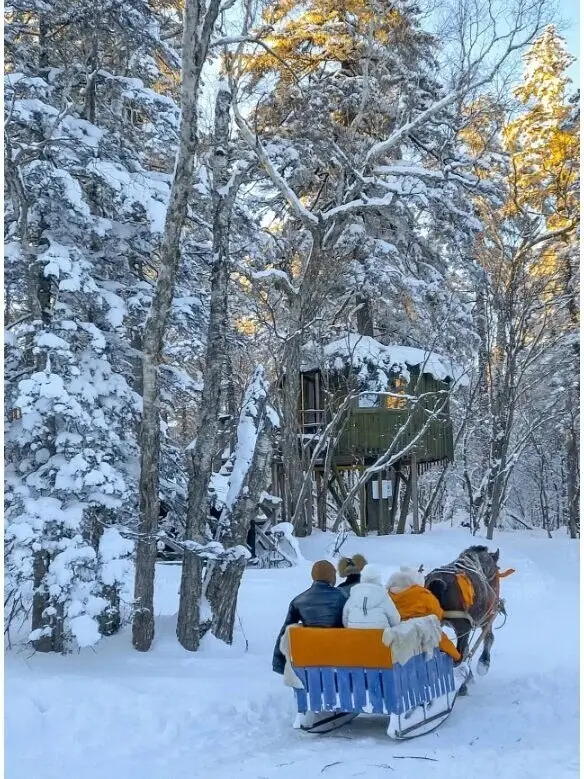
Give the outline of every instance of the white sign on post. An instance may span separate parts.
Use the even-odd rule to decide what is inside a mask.
[[[392,497],[392,492],[393,484],[391,480],[382,480],[382,499],[388,499]],[[374,500],[378,500],[379,496],[378,481],[374,480],[371,484],[372,484],[372,496]]]

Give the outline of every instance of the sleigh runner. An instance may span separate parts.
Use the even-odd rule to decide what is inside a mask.
[[[289,632],[290,663],[298,681],[294,684],[298,714],[294,726],[311,733],[325,733],[347,724],[360,714],[389,715],[388,736],[401,740],[427,733],[441,725],[452,711],[458,690],[466,678],[454,670],[453,659],[436,647],[431,654],[421,651],[415,653],[404,663],[394,662],[390,649],[382,643],[382,630],[366,629],[304,628],[296,625]]]

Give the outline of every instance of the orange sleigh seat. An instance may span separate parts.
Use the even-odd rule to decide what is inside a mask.
[[[390,649],[382,643],[382,629],[323,628],[305,627],[299,625],[289,628],[291,663],[296,667],[308,668],[313,667],[344,667],[379,668],[390,669],[393,664]]]
[[[298,625],[290,628],[290,649],[292,664],[297,667],[336,667],[391,668],[393,663],[390,649],[382,643],[382,629],[324,628],[308,628]],[[460,655],[451,640],[443,633],[439,646],[440,650],[452,657],[455,662],[460,659]]]

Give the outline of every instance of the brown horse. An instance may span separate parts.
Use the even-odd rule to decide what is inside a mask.
[[[498,566],[499,550],[491,554],[486,546],[471,546],[462,552],[453,562],[432,571],[426,576],[425,585],[436,597],[445,612],[444,621],[451,625],[457,635],[457,648],[462,656],[462,661],[469,659],[470,645],[470,636],[477,630],[481,631],[477,645],[482,641],[483,647],[477,666],[477,672],[483,676],[489,669],[491,648],[494,642],[493,625],[496,615],[501,609],[499,593],[499,580],[500,576]],[[465,602],[465,594],[461,588],[460,575],[472,584],[473,596],[472,603]],[[466,694],[467,690],[465,683],[458,694]]]

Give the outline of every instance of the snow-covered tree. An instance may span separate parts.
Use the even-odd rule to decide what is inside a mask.
[[[125,3],[33,3],[8,9],[6,99],[6,317],[7,335],[6,520],[8,592],[23,609],[32,608],[32,636],[37,649],[63,651],[75,644],[84,645],[119,627],[119,588],[125,561],[130,549],[115,527],[135,529],[138,463],[137,428],[141,407],[140,355],[142,330],[157,272],[157,255],[169,191],[178,115],[172,96],[177,55],[162,41],[157,13],[140,1]],[[173,320],[177,334],[189,332],[202,321],[192,273]],[[166,383],[188,385],[189,375],[181,369],[184,353],[170,355]],[[175,467],[170,499],[185,498],[185,479]]]
[[[491,169],[478,173],[489,178],[490,194],[476,201],[484,227],[476,246],[476,258],[484,272],[477,301],[481,342],[475,423],[477,431],[483,429],[478,451],[468,453],[466,476],[472,509],[487,523],[489,538],[500,519],[511,487],[513,470],[522,456],[534,456],[541,463],[540,451],[544,440],[557,441],[564,437],[571,457],[575,456],[573,441],[577,428],[578,342],[574,263],[579,215],[577,196],[579,189],[578,164],[579,147],[576,128],[569,124],[570,108],[567,101],[565,70],[570,61],[552,27],[545,30],[525,55],[526,70],[523,83],[515,90],[522,107],[514,117],[507,118],[504,111],[491,105],[490,120],[482,120],[467,137],[470,145],[490,146]],[[577,474],[572,464],[571,493],[577,503]],[[542,377],[549,377],[542,388]]]
[[[245,101],[255,101],[247,119],[237,110],[239,128],[267,175],[265,201],[277,221],[272,232],[274,251],[263,279],[273,287],[264,300],[265,319],[280,344],[280,409],[288,510],[294,515],[301,488],[303,468],[299,451],[296,411],[301,344],[336,329],[379,335],[384,339],[470,355],[473,346],[471,314],[462,289],[468,286],[473,234],[480,226],[473,212],[472,194],[480,182],[473,170],[474,158],[461,147],[462,104],[493,79],[511,51],[527,42],[540,23],[536,8],[532,17],[519,7],[513,9],[512,31],[487,68],[484,63],[499,34],[495,18],[485,19],[487,44],[483,52],[462,49],[458,68],[438,68],[439,45],[421,29],[418,9],[411,3],[339,6],[323,0],[307,2],[269,5],[257,33],[262,45],[243,56],[240,85]],[[297,531],[306,532],[310,526],[310,517],[298,516]],[[471,13],[461,34],[473,35]]]

